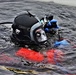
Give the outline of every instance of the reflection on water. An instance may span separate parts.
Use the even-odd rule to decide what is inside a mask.
[[[66,72],[74,74],[76,73],[76,49],[70,48],[69,46],[69,49],[65,49],[65,51],[63,48],[63,50],[65,54],[64,61],[59,65],[63,65],[61,66],[53,65],[49,64],[35,63],[27,62],[23,60],[20,59],[22,58],[19,58],[15,57],[15,53],[19,48],[12,43],[10,41],[11,30],[10,25],[0,25],[0,53],[3,54],[4,52],[5,56],[4,54],[5,57],[7,54],[8,58],[7,56],[8,59],[4,58],[2,59],[0,58],[3,61],[10,59],[12,61],[8,63],[8,62],[1,64],[2,65],[8,65],[4,68],[0,67],[0,74],[3,75],[9,75],[7,74],[13,75],[17,74],[18,75],[18,74],[23,72],[24,73],[28,74],[29,72],[29,75],[37,73],[35,74],[38,75],[58,75],[65,74]],[[8,0],[7,1],[9,2],[3,2],[1,3],[0,1],[0,22],[11,21],[13,22],[14,17],[20,13],[26,12],[26,10],[28,10],[35,14],[36,14],[40,17],[46,15],[44,14],[49,14],[49,13],[54,15],[54,19],[55,18],[58,20],[59,24],[62,28],[62,32],[64,37],[70,39],[75,42],[76,42],[76,9],[75,7],[63,6],[53,3],[49,2],[50,3],[36,2],[38,3],[31,1],[23,1],[25,0],[20,1],[16,0],[13,2],[12,2]],[[14,61],[15,59],[15,63]],[[24,75],[23,73],[22,75]],[[3,60],[4,59],[6,60]],[[7,67],[8,66],[10,67]],[[14,68],[11,68],[12,67]]]
[[[66,5],[76,6],[76,0],[35,0],[33,1],[38,1],[49,2],[53,2],[61,4]]]

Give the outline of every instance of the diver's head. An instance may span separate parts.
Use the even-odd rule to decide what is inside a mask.
[[[22,15],[18,15],[14,20],[14,22],[12,26],[13,30],[13,35],[12,33],[13,37],[15,43],[16,41],[21,44],[26,45],[30,44],[29,45],[35,44],[40,45],[38,44],[43,44],[47,41],[47,37],[43,29],[43,25],[39,22],[38,21],[35,17],[29,16],[29,14],[20,14]],[[19,30],[19,33],[16,32],[16,30]]]

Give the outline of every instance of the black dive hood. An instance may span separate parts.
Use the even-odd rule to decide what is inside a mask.
[[[14,43],[20,45],[29,45],[36,44],[40,44],[35,38],[35,37],[34,33],[36,29],[41,28],[42,30],[42,24],[41,24],[39,20],[38,22],[38,19],[34,17],[34,16],[29,13],[23,13],[25,14],[21,14],[16,17],[15,17],[14,21],[12,25],[13,32],[11,38]],[[46,40],[45,39],[45,41],[46,41]]]

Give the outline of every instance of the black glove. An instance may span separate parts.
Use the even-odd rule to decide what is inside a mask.
[[[55,34],[57,32],[55,28],[51,28],[53,29],[49,29],[49,33],[51,34]]]

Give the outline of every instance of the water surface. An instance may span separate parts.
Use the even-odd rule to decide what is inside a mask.
[[[60,25],[62,29],[62,33],[64,37],[69,39],[73,41],[75,44],[76,42],[76,7],[69,6],[56,4],[52,2],[38,2],[37,0],[37,2],[29,0],[30,1],[22,0],[13,0],[15,1],[9,0],[0,0],[0,22],[3,22],[8,21],[13,22],[14,19],[18,14],[26,12],[26,10],[28,10],[32,13],[36,14],[39,17],[41,17],[45,15],[45,14],[49,14],[49,13],[55,16],[53,17],[58,20],[58,24]],[[60,75],[64,74],[65,75],[65,72],[61,70],[65,68],[66,68],[66,72],[68,69],[70,73],[75,74],[76,74],[76,49],[70,48],[70,47],[67,49],[63,50],[65,54],[65,55],[64,59],[65,58],[64,62],[63,62],[60,64],[64,67],[61,67],[54,65],[55,66],[54,69],[51,67],[52,65],[50,64],[50,67],[47,63],[46,65],[43,69],[42,66],[40,69],[39,65],[43,66],[42,65],[44,64],[40,64],[34,63],[36,64],[30,64],[29,66],[25,63],[27,62],[22,62],[20,58],[15,57],[15,52],[20,48],[14,45],[14,44],[10,42],[10,36],[12,32],[11,31],[11,25],[0,25],[0,53],[5,53],[2,55],[0,55],[0,57],[8,55],[6,56],[14,58],[10,60],[12,60],[12,61],[4,63],[0,61],[1,63],[1,65],[5,65],[14,67],[15,69],[20,67],[22,69],[28,74],[25,75],[35,75],[33,74],[40,75]],[[12,75],[16,75],[16,74],[18,75],[17,71],[19,70],[14,71],[16,70],[11,70],[8,68],[10,70],[4,70],[4,68],[2,67],[0,67],[0,74],[3,75],[8,75],[8,74]],[[6,60],[0,59],[3,61],[7,60],[8,59],[4,58]],[[20,74],[23,75],[25,74]],[[31,70],[33,71],[30,71]]]

